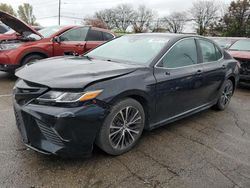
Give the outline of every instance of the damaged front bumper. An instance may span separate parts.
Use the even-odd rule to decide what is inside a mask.
[[[91,155],[96,136],[109,110],[104,106],[97,103],[99,102],[84,104],[82,106],[72,107],[46,106],[32,103],[32,99],[23,96],[35,97],[34,95],[26,90],[24,94],[14,93],[14,99],[13,99],[16,122],[18,128],[21,134],[24,143],[30,148],[44,154],[52,154],[67,157],[87,157]]]

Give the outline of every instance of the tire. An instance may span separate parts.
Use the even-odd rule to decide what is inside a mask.
[[[230,102],[231,98],[233,95],[234,90],[234,86],[232,81],[228,79],[228,80],[225,81],[221,89],[220,95],[217,103],[215,106],[215,107],[217,110],[221,110],[221,111],[226,109],[228,106]]]
[[[45,57],[41,55],[36,54],[32,54],[30,55],[29,55],[22,60],[21,65],[22,66],[23,66],[29,63],[33,62],[37,60],[44,59]]]
[[[143,131],[145,123],[145,115],[143,107],[140,103],[133,99],[128,98],[123,100],[122,100],[117,103],[112,107],[111,111],[104,121],[103,125],[100,130],[97,136],[96,143],[98,147],[107,153],[111,155],[120,155],[127,152],[133,148],[137,143]]]

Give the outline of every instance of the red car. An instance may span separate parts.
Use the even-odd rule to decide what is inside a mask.
[[[37,31],[30,26],[14,17],[6,13],[0,11],[0,21],[1,21],[8,26],[18,33],[18,34],[7,36],[0,36],[0,70],[8,72],[14,72],[15,69],[32,61],[55,56],[69,55],[76,54],[81,55],[88,51],[105,42],[114,38],[115,36],[111,31],[103,29],[93,27],[89,26],[54,26],[45,28],[41,30]]]
[[[240,62],[241,66],[240,75],[240,81],[243,82],[249,82],[250,84],[250,39],[242,39],[244,40],[239,40],[234,43],[231,47],[229,47],[228,51],[232,57],[233,57]]]

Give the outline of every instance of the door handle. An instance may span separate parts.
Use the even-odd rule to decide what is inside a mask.
[[[222,66],[222,69],[226,69],[226,65],[224,63]]]
[[[199,71],[198,69],[196,74],[199,74],[197,75],[202,74],[202,70],[199,69]]]
[[[165,75],[169,76],[170,74],[170,72],[165,72]]]

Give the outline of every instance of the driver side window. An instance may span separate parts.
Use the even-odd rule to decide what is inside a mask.
[[[176,43],[172,48],[164,57],[162,61],[163,67],[168,68],[176,68],[197,64],[197,50],[196,46],[195,39],[185,39],[181,41]]]

